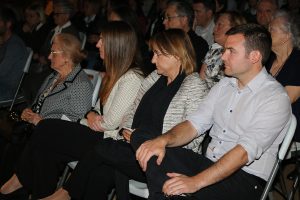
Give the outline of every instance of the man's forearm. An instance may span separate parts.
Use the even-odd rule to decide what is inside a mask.
[[[198,188],[201,189],[208,186],[218,182],[233,174],[235,172],[241,168],[248,162],[248,158],[247,153],[243,147],[239,145],[235,147],[219,159],[217,162],[207,169],[201,172],[194,177],[197,183]]]
[[[160,136],[166,143],[167,144],[166,146],[168,147],[172,147],[181,146],[186,144],[193,140],[196,136],[197,135],[197,131],[190,122],[186,120],[186,121],[183,122],[177,125],[170,130],[168,131],[164,134]]]

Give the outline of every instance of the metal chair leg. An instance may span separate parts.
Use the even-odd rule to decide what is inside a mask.
[[[62,175],[57,185],[57,189],[61,188],[66,180],[69,172],[70,170],[70,168],[67,164]]]

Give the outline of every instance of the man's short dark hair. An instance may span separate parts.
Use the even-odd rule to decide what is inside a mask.
[[[216,4],[215,0],[193,0],[193,4],[202,3],[204,6],[206,10],[211,10],[214,14],[216,11]]]
[[[15,25],[16,21],[16,16],[13,10],[7,7],[0,7],[0,20],[1,20],[5,23],[9,22],[12,24],[12,28]]]
[[[272,42],[271,36],[268,30],[264,27],[260,25],[256,24],[242,24],[244,25],[239,25],[234,27],[227,31],[226,35],[230,35],[241,34],[245,37],[245,45],[246,53],[249,54],[252,50],[257,50],[261,53],[262,57],[262,64],[265,64],[268,59],[269,55],[270,55]]]
[[[194,18],[194,12],[192,7],[190,3],[185,0],[170,0],[167,2],[167,6],[175,6],[177,11],[177,14],[182,16],[186,16],[188,19],[189,26],[192,27]]]

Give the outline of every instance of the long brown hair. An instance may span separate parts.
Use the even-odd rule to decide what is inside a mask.
[[[103,106],[106,101],[114,85],[119,79],[125,73],[130,69],[134,68],[138,68],[139,64],[140,64],[137,59],[138,46],[138,42],[137,37],[135,32],[131,26],[126,23],[122,21],[112,21],[102,28],[101,34],[103,42],[104,50],[104,64],[106,68],[106,73],[103,79],[102,84],[100,91],[100,100]]]

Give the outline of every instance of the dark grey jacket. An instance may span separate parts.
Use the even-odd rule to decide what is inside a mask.
[[[79,119],[83,118],[86,112],[91,109],[92,97],[92,91],[93,93],[92,85],[88,77],[85,72],[81,68],[78,64],[73,70],[67,77],[64,82],[57,85],[45,99],[41,109],[40,114],[44,119],[48,118],[52,118],[61,119],[62,115],[66,115],[71,121],[76,121]],[[51,85],[56,76],[58,76],[57,72],[54,72],[47,77],[40,89],[36,98],[35,102],[36,102],[41,93]]]

